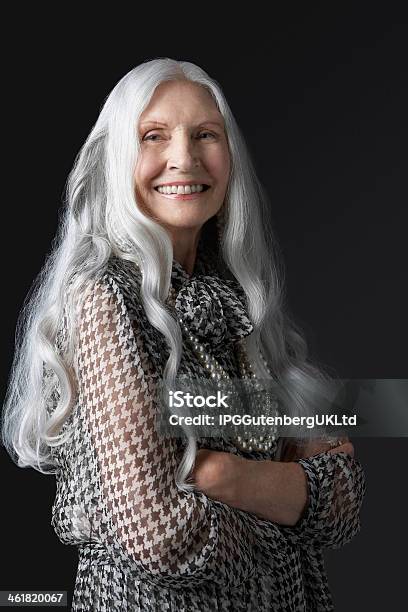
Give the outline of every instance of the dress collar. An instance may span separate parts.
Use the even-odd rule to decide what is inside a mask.
[[[253,325],[248,314],[246,294],[240,284],[236,280],[224,279],[217,262],[216,256],[210,249],[200,242],[197,249],[197,256],[193,272],[190,276],[177,260],[173,259],[172,272],[172,285],[175,309],[179,320],[201,343],[216,350],[223,347],[225,343],[234,343],[248,335],[253,331]]]

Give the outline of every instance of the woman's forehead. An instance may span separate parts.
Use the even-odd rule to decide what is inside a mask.
[[[182,118],[191,120],[198,125],[211,122],[215,125],[224,126],[224,121],[211,94],[205,88],[198,84],[180,81],[181,82],[169,82],[161,83],[156,89],[149,103],[140,116],[139,123],[140,126],[151,123],[161,127],[168,127],[168,125],[173,123],[175,119]]]

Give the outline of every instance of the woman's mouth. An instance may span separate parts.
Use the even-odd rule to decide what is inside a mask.
[[[189,193],[165,193],[158,191],[157,187],[154,188],[157,193],[161,196],[171,199],[182,200],[191,200],[199,198],[203,196],[211,187],[207,185],[203,185],[203,189],[201,191],[197,191]]]

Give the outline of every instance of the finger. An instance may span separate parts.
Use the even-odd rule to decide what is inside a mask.
[[[354,447],[350,441],[346,443],[326,451],[333,454],[336,453],[343,452],[350,455],[354,458]]]

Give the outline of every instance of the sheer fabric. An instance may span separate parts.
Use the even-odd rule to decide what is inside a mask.
[[[64,427],[72,431],[71,441],[53,450],[58,467],[57,492],[52,513],[52,524],[62,543],[78,546],[79,560],[72,610],[175,610],[180,611],[235,610],[255,611],[278,610],[332,610],[333,606],[323,562],[322,547],[340,547],[349,541],[360,529],[359,513],[365,489],[364,471],[358,461],[344,454],[321,453],[299,461],[306,473],[309,489],[309,503],[301,520],[293,527],[283,527],[208,498],[198,491],[186,493],[177,490],[174,479],[184,446],[182,439],[160,436],[155,427],[159,383],[168,354],[164,339],[148,322],[140,301],[140,272],[130,263],[112,257],[104,275],[88,288],[79,324],[77,359],[78,400]],[[228,295],[220,295],[220,300],[229,300],[230,308],[224,308],[225,340],[211,347],[217,359],[232,376],[238,375],[233,346],[239,338],[251,332],[250,325],[240,332],[235,322],[246,315],[238,289],[235,303]],[[195,281],[205,276],[207,285],[214,276],[214,292],[222,281],[213,266],[200,254],[192,279],[175,260],[172,275],[175,286],[193,306],[197,300]],[[224,438],[202,438],[197,446],[230,452],[256,460],[276,458],[277,444],[267,452],[244,453]],[[206,372],[186,342],[179,372],[191,376],[207,376]],[[212,333],[210,322],[205,321],[209,339]],[[212,323],[217,328],[217,316]]]

